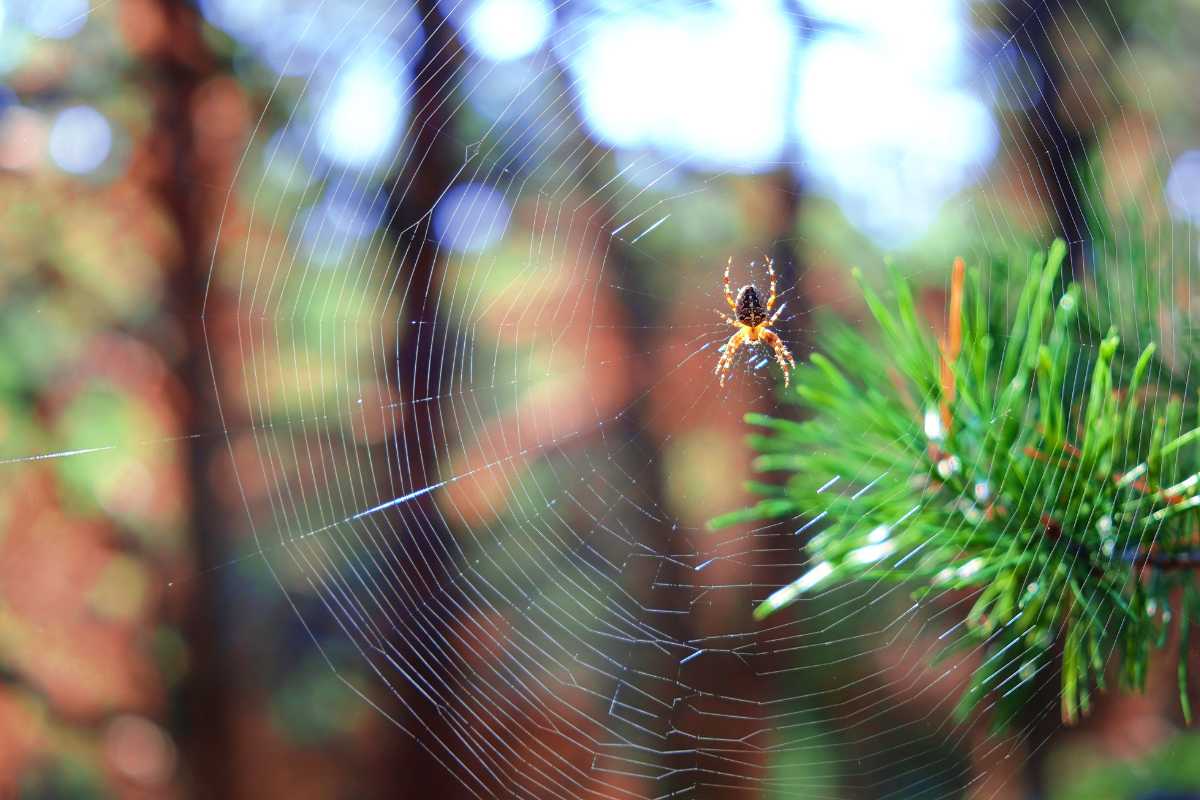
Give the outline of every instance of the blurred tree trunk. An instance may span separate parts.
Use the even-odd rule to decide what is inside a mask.
[[[1090,268],[1085,259],[1087,228],[1080,171],[1086,168],[1085,158],[1094,138],[1094,132],[1075,125],[1064,111],[1064,93],[1070,80],[1066,65],[1073,62],[1058,50],[1063,44],[1060,26],[1065,24],[1061,18],[1066,11],[1058,0],[1043,0],[1036,4],[1012,3],[1013,39],[1033,68],[1043,70],[1041,90],[1029,114],[1026,132],[1032,187],[1037,196],[1047,198],[1054,225],[1053,235],[1061,236],[1068,242],[1070,271],[1074,277],[1080,277]]]
[[[402,302],[395,373],[384,377],[403,404],[397,435],[409,445],[427,440],[429,447],[407,447],[392,456],[398,463],[383,462],[386,470],[397,470],[410,481],[407,491],[419,490],[438,481],[435,454],[426,432],[441,429],[439,397],[446,387],[446,376],[430,367],[428,354],[433,351],[435,337],[448,335],[444,322],[437,318],[439,284],[437,247],[431,231],[432,210],[454,175],[451,129],[454,75],[461,65],[462,53],[451,26],[438,10],[436,0],[422,0],[416,4],[426,39],[414,66],[412,84],[414,117],[410,127],[411,149],[388,195],[388,232],[398,241],[396,269],[402,272],[396,288]],[[449,798],[463,796],[463,788],[426,748],[410,737],[398,737],[391,785],[413,796]],[[433,492],[409,501],[395,512],[435,527],[431,535],[446,533],[435,529],[442,516],[436,506]],[[402,685],[405,702],[422,714],[426,723],[446,741],[456,741],[420,693]],[[422,558],[408,559],[408,567],[415,570],[420,563],[443,569],[445,560],[427,537],[413,537],[413,548],[427,548]],[[413,586],[437,585],[448,579],[445,569],[413,576]],[[413,725],[414,735],[421,736],[421,726]],[[430,402],[414,403],[414,399],[431,397]],[[403,652],[406,643],[398,640],[396,647]]]
[[[215,234],[214,219],[208,210],[220,206],[211,195],[221,191],[211,179],[213,164],[206,165],[198,148],[194,104],[197,89],[213,73],[213,62],[203,41],[195,8],[182,0],[157,0],[157,11],[170,30],[151,59],[150,88],[155,101],[154,133],[163,172],[157,190],[177,234],[179,262],[170,266],[169,309],[183,334],[184,350],[176,372],[180,384],[186,388],[187,408],[182,411],[182,428],[193,435],[186,440],[186,466],[191,490],[193,574],[182,588],[188,603],[181,622],[188,645],[189,672],[179,700],[184,720],[178,731],[186,776],[195,797],[236,797],[232,708],[234,684],[223,640],[222,565],[228,562],[223,521],[232,513],[212,484],[212,467],[222,443],[205,326],[205,306]]]

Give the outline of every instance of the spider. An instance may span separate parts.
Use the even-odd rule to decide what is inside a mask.
[[[730,256],[724,275],[724,292],[726,301],[734,313],[732,317],[718,311],[723,320],[738,329],[728,340],[714,373],[720,375],[720,386],[724,386],[725,381],[732,366],[735,353],[742,344],[761,342],[773,349],[775,358],[783,373],[786,388],[789,382],[790,371],[795,368],[794,358],[779,336],[770,329],[782,312],[782,308],[774,314],[770,315],[776,301],[776,276],[771,258],[765,257],[770,283],[770,293],[764,308],[755,285],[745,285],[737,292],[736,299],[730,289],[730,271],[733,263]]]

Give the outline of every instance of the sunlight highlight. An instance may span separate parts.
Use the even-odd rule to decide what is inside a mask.
[[[91,106],[76,106],[62,111],[54,121],[49,136],[49,154],[58,167],[69,173],[84,174],[94,171],[108,158],[112,143],[112,129],[106,118]]]
[[[538,49],[544,42],[550,30],[554,13],[546,0],[480,0],[470,12],[464,30],[466,41],[474,50],[484,57],[495,61],[510,61],[526,56]]]
[[[361,167],[371,165],[393,153],[407,114],[407,81],[403,75],[402,62],[386,56],[378,50],[369,50],[351,58],[336,78],[319,113],[317,131],[322,152],[331,159],[346,166]]]
[[[582,46],[568,54],[568,64],[579,80],[582,106],[588,124],[601,139],[622,148],[652,147],[684,153],[702,167],[748,170],[763,169],[780,156],[786,139],[782,110],[786,105],[788,68],[796,43],[786,18],[775,3],[745,3],[664,16],[641,12],[615,16],[589,26]]]

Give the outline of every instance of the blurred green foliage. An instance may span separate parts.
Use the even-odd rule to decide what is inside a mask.
[[[1123,760],[1102,759],[1085,747],[1064,746],[1053,758],[1061,770],[1060,777],[1051,782],[1047,794],[1048,800],[1194,800],[1200,796],[1200,734],[1180,734],[1141,757]]]

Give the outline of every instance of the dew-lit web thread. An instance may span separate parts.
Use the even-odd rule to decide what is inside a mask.
[[[306,226],[275,230],[283,205],[264,209],[275,244],[264,249],[252,287],[239,287],[238,337],[264,480],[285,476],[255,526],[269,564],[285,552],[313,589],[296,607],[307,623],[323,608],[400,706],[372,694],[381,711],[410,733],[475,795],[572,796],[653,796],[680,782],[700,797],[705,786],[776,782],[759,757],[762,750],[802,752],[823,728],[834,740],[831,772],[791,786],[796,791],[833,793],[833,777],[882,795],[930,752],[906,753],[865,724],[879,715],[893,715],[889,733],[966,742],[973,733],[942,714],[953,695],[921,703],[928,676],[920,671],[937,644],[917,638],[945,633],[963,601],[939,609],[937,595],[868,630],[844,631],[861,606],[905,595],[898,586],[855,586],[817,592],[813,601],[844,596],[827,609],[752,624],[747,607],[728,633],[685,641],[663,631],[664,621],[736,585],[685,583],[681,598],[656,592],[657,576],[668,563],[702,578],[717,561],[744,561],[784,582],[804,564],[798,536],[764,527],[715,545],[645,501],[634,473],[656,466],[616,425],[638,396],[607,403],[590,393],[591,417],[573,429],[543,438],[518,425],[512,437],[489,424],[545,373],[534,361],[538,343],[561,336],[562,314],[590,337],[613,324],[597,321],[599,302],[620,302],[605,269],[613,235],[633,247],[652,230],[678,219],[671,194],[633,212],[646,188],[587,217],[576,191],[586,177],[573,159],[600,148],[581,135],[566,71],[540,131],[558,130],[575,141],[556,154],[553,144],[517,141],[511,148],[545,150],[543,161],[563,157],[557,169],[504,188],[515,208],[529,181],[538,180],[526,269],[510,281],[516,285],[556,258],[589,266],[572,291],[531,308],[511,301],[504,318],[518,331],[511,374],[499,372],[501,344],[479,334],[495,263],[486,251],[449,276],[446,253],[429,233],[432,208],[396,243],[330,243],[352,249],[337,292],[307,362],[284,345],[311,336],[282,297],[290,281],[309,282],[294,245]],[[462,525],[460,509],[419,502],[459,482],[494,473],[521,508],[485,530]],[[750,662],[769,691],[759,697],[698,694],[688,683],[689,669],[713,656]],[[797,691],[809,674],[877,655],[894,646],[924,651],[901,676],[880,669],[851,683]],[[415,258],[432,258],[443,267],[433,299],[406,297],[405,273]],[[702,327],[676,360],[677,371],[696,359],[712,359],[726,332],[715,322]],[[298,377],[281,420],[267,399],[272,363],[292,364]],[[402,336],[420,336],[416,376],[398,374],[387,329],[394,325]],[[461,108],[465,75],[489,66],[466,59],[451,73],[437,73],[444,101]],[[338,421],[320,395],[324,354],[339,353],[332,405],[346,413],[344,425],[315,425],[312,420]],[[917,787],[954,795],[969,774],[948,761]],[[751,718],[752,732],[732,739],[698,738],[712,718]],[[390,431],[382,449],[357,445],[351,437],[370,412]],[[439,426],[412,440],[400,419],[437,403]],[[493,184],[507,179],[470,158],[455,178]],[[1020,241],[1019,231],[996,229],[1004,216],[973,210],[974,223],[1005,240]],[[550,729],[573,751],[566,755],[527,743]],[[769,384],[742,359],[733,385],[751,382],[765,396]],[[371,397],[363,375],[383,376],[399,399]],[[1044,739],[1020,749],[988,733],[965,747],[1034,750]],[[625,586],[620,579],[642,560],[654,565],[642,585]],[[403,176],[421,154],[400,150],[389,171]],[[1049,705],[1013,735],[1018,742],[1033,736],[1037,719],[1057,712]],[[829,652],[809,665],[789,665],[785,659],[800,651]],[[508,467],[544,467],[542,482],[524,479]],[[398,209],[408,189],[401,180],[383,199]],[[593,200],[619,199],[602,175]],[[869,486],[872,476],[841,476],[851,490]],[[404,301],[430,318],[410,320],[396,306]],[[859,652],[839,653],[833,648],[860,639],[868,643]],[[666,385],[671,370],[649,379],[647,393]],[[633,356],[662,347],[662,343],[635,342]],[[434,469],[415,476],[403,467],[431,462]],[[420,398],[403,395],[413,384],[432,390]],[[455,468],[463,455],[478,455],[477,466]],[[714,290],[723,253],[709,263]],[[691,272],[680,284],[692,288],[705,277]],[[735,395],[722,413],[740,415]],[[696,406],[683,403],[677,408],[686,420]],[[695,390],[698,396],[715,391],[711,381]],[[931,731],[917,725],[940,714]],[[303,366],[319,370],[307,383]]]

